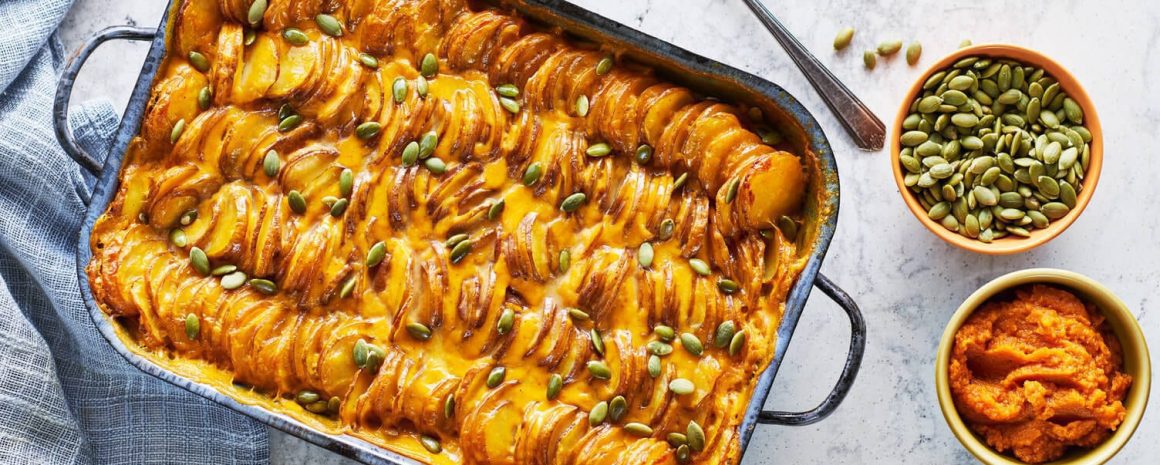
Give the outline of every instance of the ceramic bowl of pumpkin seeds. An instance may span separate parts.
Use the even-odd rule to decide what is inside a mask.
[[[1093,103],[1074,77],[1056,62],[1032,50],[1009,45],[975,45],[958,50],[936,62],[911,88],[899,109],[892,144],[892,161],[895,180],[910,210],[931,231],[954,246],[986,254],[1010,254],[1029,250],[1058,236],[1081,214],[1096,187],[1102,166],[1102,133]]]

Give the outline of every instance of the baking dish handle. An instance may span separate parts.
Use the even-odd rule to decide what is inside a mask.
[[[83,149],[79,144],[68,125],[68,109],[74,84],[82,66],[96,48],[105,42],[117,39],[144,41],[152,41],[156,33],[154,29],[125,26],[113,26],[100,31],[87,41],[77,53],[70,59],[61,76],[56,90],[53,113],[54,128],[57,139],[68,155],[85,169],[97,176],[102,171],[103,163]]]
[[[846,312],[851,324],[851,342],[847,358],[842,372],[835,386],[825,399],[816,408],[803,412],[760,411],[757,419],[758,423],[802,426],[815,423],[823,419],[835,411],[849,391],[858,372],[863,358],[866,342],[866,329],[865,322],[858,306],[848,294],[822,274],[818,274],[813,284],[832,299]]]

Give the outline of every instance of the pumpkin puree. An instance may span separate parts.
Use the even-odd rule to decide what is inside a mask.
[[[1123,421],[1126,411],[1122,403],[1132,378],[1122,371],[1121,347],[1098,309],[1065,290],[1045,285],[1034,285],[1017,289],[1013,299],[991,300],[971,315],[956,333],[949,369],[951,388],[957,409],[972,430],[999,452],[1012,452],[1018,459],[1028,463],[1040,463],[1060,458],[1070,446],[1093,447],[1109,437]]]

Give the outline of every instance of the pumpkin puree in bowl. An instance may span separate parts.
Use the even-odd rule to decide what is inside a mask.
[[[1013,298],[993,299],[974,312],[956,333],[949,368],[950,385],[956,407],[970,428],[995,450],[1011,453],[1020,460],[1029,463],[1041,463],[1062,457],[1070,446],[1093,447],[1109,437],[1125,418],[1124,398],[1132,380],[1123,370],[1120,345],[1098,308],[1084,302],[1070,292],[1048,285],[1033,285],[1015,289]]]

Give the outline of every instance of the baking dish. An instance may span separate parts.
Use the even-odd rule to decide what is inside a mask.
[[[838,203],[838,180],[835,160],[824,134],[812,116],[784,89],[761,79],[669,45],[560,0],[530,0],[503,4],[517,9],[527,18],[566,30],[571,34],[623,50],[626,57],[657,69],[665,78],[714,96],[756,104],[785,133],[797,153],[804,153],[811,180],[806,208],[807,220],[798,239],[811,252],[806,266],[787,298],[773,359],[760,378],[742,424],[740,448],[743,452],[757,423],[808,424],[822,419],[836,408],[850,388],[858,369],[865,343],[865,326],[857,307],[847,295],[817,271],[836,227]],[[324,434],[308,423],[259,407],[258,395],[237,389],[200,383],[166,367],[150,354],[139,351],[117,322],[106,316],[93,299],[84,268],[92,258],[88,245],[94,222],[114,196],[121,161],[130,139],[137,133],[157,68],[166,52],[169,18],[167,13],[157,31],[123,27],[104,30],[88,42],[72,60],[61,79],[54,113],[58,138],[71,156],[86,169],[99,175],[98,185],[89,199],[89,210],[79,238],[78,263],[82,292],[95,323],[112,345],[132,364],[153,375],[319,445],[367,463],[411,463],[415,462],[354,437]],[[835,299],[851,318],[852,332],[850,350],[843,372],[835,388],[818,407],[806,412],[768,412],[761,409],[813,284]],[[151,40],[152,44],[111,151],[103,163],[78,148],[67,128],[67,107],[72,85],[84,61],[99,44],[112,39]]]

